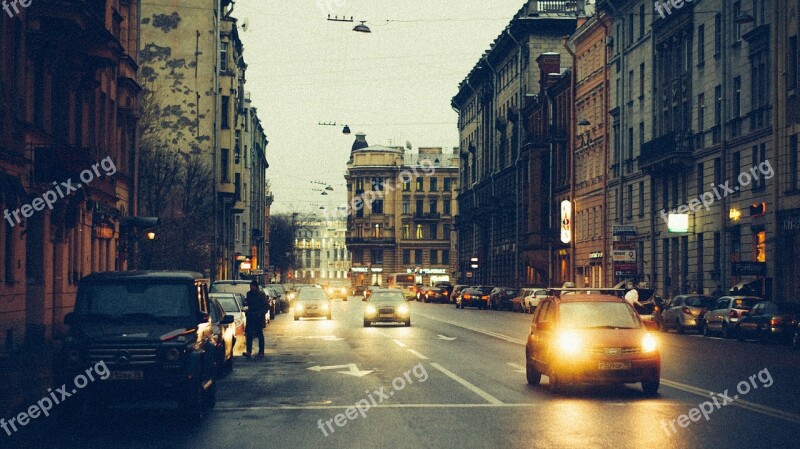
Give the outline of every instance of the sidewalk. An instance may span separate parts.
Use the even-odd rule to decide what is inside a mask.
[[[54,347],[51,342],[33,347],[25,347],[14,353],[0,353],[0,392],[0,418],[9,418],[23,411],[47,394],[47,389],[52,386],[52,359]]]

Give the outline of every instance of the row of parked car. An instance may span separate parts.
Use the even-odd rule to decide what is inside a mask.
[[[545,288],[524,288],[520,289],[504,287],[455,285],[445,282],[440,282],[431,287],[418,286],[413,289],[417,301],[455,304],[457,308],[473,307],[481,309],[502,310],[530,313],[534,311],[541,298],[548,296],[549,290]]]
[[[740,340],[754,339],[765,342],[789,343],[794,347],[800,349],[800,304],[796,303],[768,301],[756,296],[723,296],[717,299],[704,295],[677,295],[669,301],[656,306],[652,317],[662,331],[674,330],[680,333],[695,331],[707,336],[719,335],[725,338],[736,338]]]

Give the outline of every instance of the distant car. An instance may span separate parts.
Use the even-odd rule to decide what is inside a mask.
[[[455,304],[457,298],[462,290],[468,287],[467,285],[455,285],[453,288],[449,298],[449,302],[452,304]]]
[[[512,310],[512,302],[520,290],[504,287],[496,287],[490,292],[489,307],[493,310]]]
[[[299,291],[298,295],[293,304],[294,316],[295,322],[301,318],[312,317],[326,317],[329,321],[331,318],[331,302],[325,291],[321,288],[304,288]]]
[[[331,298],[339,298],[346,302],[350,292],[350,288],[348,286],[342,285],[329,284],[326,289],[326,291]]]
[[[234,317],[234,327],[235,335],[244,335],[244,332],[246,324],[245,310],[240,305],[236,298],[236,294],[230,293],[209,293],[209,298],[215,299],[223,309],[225,313]]]
[[[445,292],[447,291],[440,287],[429,287],[422,289],[418,292],[418,299],[425,303],[429,302],[442,303],[446,302],[449,298]]]
[[[251,281],[247,280],[222,280],[212,283],[208,293],[240,293],[246,298],[247,293],[250,291],[250,285]],[[269,292],[265,291],[265,292],[269,297],[269,306],[271,313],[271,317],[274,318],[277,312],[276,307],[275,298],[271,296]],[[261,291],[264,291],[263,286]]]
[[[702,331],[704,336],[710,336],[715,333],[719,333],[725,338],[733,338],[735,328],[741,318],[747,315],[755,304],[763,300],[762,298],[745,296],[721,296],[704,316]]]
[[[363,296],[365,291],[368,288],[365,286],[357,286],[353,288],[353,292],[352,295],[355,296]]]
[[[533,313],[538,306],[541,300],[546,297],[551,296],[551,291],[547,289],[543,288],[532,288],[530,293],[524,296],[522,305],[525,313]]]
[[[364,327],[368,327],[377,322],[400,322],[407,326],[411,326],[410,308],[401,289],[380,289],[374,291],[367,302],[364,311]]]
[[[474,307],[482,309],[489,309],[489,302],[490,294],[494,287],[488,286],[476,286],[474,287],[470,287],[463,290],[458,298],[457,297],[456,307],[462,309],[466,307]]]
[[[234,349],[236,342],[236,326],[235,321],[230,323],[230,318],[232,314],[227,314],[224,308],[220,303],[218,298],[214,298],[209,295],[209,301],[210,319],[212,326],[212,333],[217,352],[215,359],[215,374],[219,377],[231,372],[233,368],[234,358]],[[228,299],[235,303],[235,299],[229,297]],[[223,319],[228,315],[229,319]]]
[[[670,329],[674,329],[679,333],[683,333],[687,330],[701,331],[704,314],[711,308],[714,302],[713,298],[700,295],[678,295],[671,300],[668,307],[662,311],[661,318],[661,329],[666,332]]]
[[[538,386],[542,375],[548,376],[551,390],[557,393],[570,384],[587,383],[640,383],[645,395],[655,395],[659,389],[661,360],[657,342],[630,304],[619,296],[576,293],[559,297],[549,297],[542,300],[534,315],[525,349],[527,383]]]
[[[454,287],[452,283],[444,281],[439,281],[441,282],[437,282],[432,286],[443,289],[443,294],[446,298],[445,302],[447,302]]]
[[[797,329],[795,324],[800,318],[800,304],[796,303],[765,301],[756,303],[747,315],[739,320],[735,329],[735,336],[741,341],[748,339],[756,339],[763,342],[793,343],[794,335]]]
[[[282,284],[268,284],[264,285],[265,289],[269,288],[275,293],[276,297],[274,298],[276,302],[276,313],[287,313],[290,308],[290,302],[287,293]]]

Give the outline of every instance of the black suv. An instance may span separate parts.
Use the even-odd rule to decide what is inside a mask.
[[[63,350],[55,364],[57,384],[70,382],[89,367],[104,364],[110,373],[106,380],[94,383],[79,395],[81,402],[114,403],[128,403],[140,399],[165,399],[176,401],[182,414],[190,420],[202,418],[216,402],[216,385],[214,377],[215,359],[218,355],[209,314],[208,283],[198,272],[176,272],[121,271],[89,274],[80,281],[75,309],[64,318],[69,329]],[[234,317],[227,315],[220,322],[228,325]]]

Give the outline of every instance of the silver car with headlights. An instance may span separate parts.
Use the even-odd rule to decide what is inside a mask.
[[[383,322],[404,323],[405,327],[411,325],[410,309],[402,290],[396,289],[375,289],[370,296],[366,303],[364,310],[364,327],[368,327],[377,322]]]
[[[329,321],[331,318],[331,302],[325,291],[321,288],[303,288],[298,292],[297,296],[292,305],[292,309],[294,314],[294,320],[296,321],[303,317],[326,317]]]

